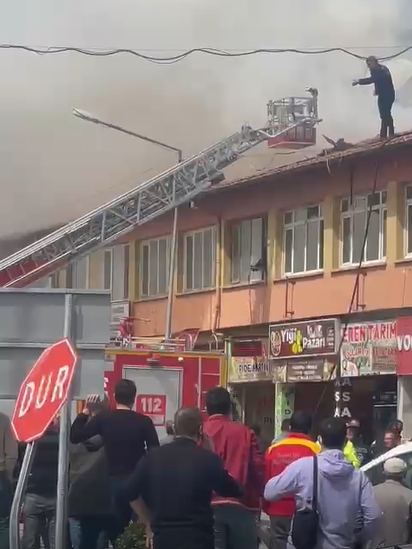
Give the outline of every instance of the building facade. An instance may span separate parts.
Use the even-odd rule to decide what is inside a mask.
[[[189,329],[199,330],[198,347],[213,345],[221,338],[259,342],[258,350],[230,357],[228,377],[246,421],[261,423],[268,437],[296,407],[316,410],[319,415],[331,414],[336,407],[340,414],[359,417],[371,437],[397,415],[405,420],[406,434],[412,437],[412,352],[411,348],[412,313],[412,134],[405,134],[385,143],[373,141],[362,143],[343,152],[329,153],[244,179],[220,184],[194,203],[179,208],[177,254],[174,282],[172,328],[174,333]],[[59,285],[110,289],[113,297],[113,324],[122,315],[132,317],[134,334],[138,336],[158,336],[165,333],[172,223],[172,214],[138,228],[130,238],[110,249],[100,251],[59,274]]]

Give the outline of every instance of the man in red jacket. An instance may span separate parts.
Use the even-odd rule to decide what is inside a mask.
[[[259,449],[258,442],[254,433],[243,424],[232,421],[231,416],[231,400],[229,392],[221,387],[216,387],[208,391],[206,398],[206,408],[209,417],[204,424],[203,430],[205,435],[210,438],[215,452],[220,456],[224,463],[225,468],[229,473],[244,489],[244,496],[240,499],[214,497],[212,502],[215,518],[215,549],[254,549],[257,543],[256,514],[259,510],[260,498],[263,494],[264,482],[264,458]]]
[[[271,445],[267,451],[265,457],[265,478],[266,482],[282,473],[289,464],[303,457],[312,456],[320,452],[320,447],[308,437],[312,427],[312,418],[310,414],[301,411],[297,411],[292,415],[290,423],[290,431],[287,437]],[[295,509],[295,501],[293,496],[289,496],[274,502],[264,502],[264,511],[269,515],[272,544],[273,549],[286,549],[288,535],[290,530],[291,522]]]

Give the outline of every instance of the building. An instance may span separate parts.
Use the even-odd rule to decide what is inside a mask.
[[[199,331],[196,347],[219,346],[222,339],[231,338],[228,380],[237,398],[240,410],[247,423],[260,422],[268,439],[281,420],[297,408],[316,410],[319,417],[333,412],[338,401],[339,414],[358,416],[370,438],[396,416],[404,418],[407,435],[412,436],[412,363],[411,358],[412,314],[412,132],[386,142],[372,140],[348,147],[343,151],[327,151],[321,155],[244,178],[221,183],[189,206],[182,206],[179,211],[177,259],[174,290],[172,326],[174,334],[190,328]],[[112,248],[99,251],[58,275],[58,285],[110,289],[113,297],[113,325],[122,316],[132,316],[134,335],[147,337],[164,335],[168,288],[168,271],[173,215],[166,215],[160,219],[139,227],[135,234]],[[369,222],[363,263],[359,266],[368,217]],[[347,322],[345,338],[340,346],[342,327]],[[334,380],[340,374],[340,386]]]

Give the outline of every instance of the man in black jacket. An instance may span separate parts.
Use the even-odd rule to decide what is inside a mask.
[[[115,526],[112,511],[112,504],[110,491],[106,456],[101,437],[97,436],[79,444],[70,444],[69,448],[70,456],[70,469],[68,503],[71,538],[73,549],[102,549],[106,546],[105,539],[109,538],[111,542],[115,542],[113,530]],[[91,413],[91,417],[106,410],[108,404],[104,401],[96,404]]]
[[[375,56],[371,56],[367,58],[366,63],[370,72],[370,77],[358,79],[352,82],[353,86],[374,84],[374,93],[378,100],[378,105],[381,122],[380,138],[384,138],[390,137],[394,137],[394,123],[391,112],[393,104],[395,100],[395,91],[390,70],[385,66],[380,64]]]
[[[125,486],[126,495],[133,508],[147,526],[149,535],[153,532],[153,549],[214,549],[214,522],[211,501],[213,491],[223,497],[239,498],[242,494],[242,489],[224,468],[222,460],[214,453],[201,447],[199,443],[202,438],[202,414],[198,408],[182,408],[175,415],[175,441],[154,449],[141,459]]]
[[[37,443],[34,460],[28,482],[27,491],[23,509],[24,525],[22,545],[23,549],[37,549],[40,537],[46,530],[50,549],[55,549],[55,521],[58,468],[59,435],[57,422],[54,422]],[[21,444],[19,448],[19,461],[21,466],[26,444]]]

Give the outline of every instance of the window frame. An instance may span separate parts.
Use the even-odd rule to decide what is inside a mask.
[[[111,297],[111,301],[115,303],[121,302],[129,300],[129,280],[130,258],[130,246],[129,242],[124,244],[119,244],[115,245],[110,248],[104,251],[111,251],[111,282],[110,286]],[[116,284],[112,284],[115,277],[116,251],[122,248],[122,258],[121,263],[123,264],[122,275],[122,284],[123,288],[122,297],[115,296],[116,290],[117,292]],[[103,284],[104,286],[104,279]]]
[[[86,255],[81,258],[77,261],[71,262],[66,268],[66,287],[73,289],[89,289],[90,283],[89,284],[90,266],[90,255]],[[85,283],[84,287],[78,287],[78,262],[85,260]]]
[[[284,277],[289,277],[322,273],[324,269],[324,218],[322,210],[322,204],[320,203],[290,210],[283,211],[282,257],[282,273]],[[309,224],[316,224],[318,225],[317,254],[317,268],[313,269],[307,269],[307,263],[308,257],[307,248],[307,239],[308,237],[307,228]],[[304,269],[295,272],[293,269],[295,250],[295,228],[305,226],[304,264]],[[287,272],[287,237],[288,231],[292,231],[291,256],[290,262],[291,264],[291,270]],[[308,218],[308,210],[318,207],[318,217]],[[296,220],[296,213],[306,211],[306,219]],[[286,220],[286,215],[292,215],[292,220],[288,222]]]
[[[139,278],[138,293],[139,300],[146,300],[157,299],[167,297],[168,293],[170,256],[171,246],[171,235],[164,235],[158,237],[147,239],[139,242],[139,255],[138,276]],[[150,245],[155,242],[157,242],[158,249],[157,254],[157,263],[156,276],[157,280],[156,284],[157,290],[155,293],[151,293],[150,288]],[[165,242],[166,249],[165,250],[165,269],[166,275],[165,292],[159,292],[159,274],[160,242]],[[146,269],[144,264],[143,257],[145,246],[148,250],[147,254],[148,264]],[[145,282],[144,280],[145,276],[144,269],[147,270],[147,295],[144,291]]]
[[[106,248],[105,250],[104,248],[103,265],[103,273],[102,285],[103,289],[109,291],[112,295],[113,283],[113,249],[111,248]],[[110,253],[110,282],[107,288],[106,285],[106,258]]]
[[[412,258],[412,237],[411,240],[411,251],[408,251],[409,245],[409,223],[411,223],[411,234],[412,232],[412,212],[411,213],[411,218],[409,221],[409,206],[412,210],[412,184],[408,184],[405,188],[405,192],[404,196],[405,200],[405,212],[404,235],[404,256],[407,260]],[[408,189],[411,193],[411,198],[408,198]]]
[[[242,285],[257,284],[265,281],[267,275],[266,270],[267,256],[267,219],[264,215],[236,220],[230,223],[229,230],[230,239],[229,264],[227,283],[230,286],[237,286]],[[257,271],[252,270],[254,246],[253,237],[253,224],[259,221],[261,226],[260,233],[260,256],[255,263],[261,261],[262,265]],[[250,243],[248,257],[246,259],[249,263],[249,272],[246,280],[242,275],[242,263],[244,260],[245,251],[242,241],[243,228],[246,224],[250,224]],[[233,266],[235,261],[234,255],[235,239],[239,237],[238,254],[237,260],[239,264],[238,268],[239,272],[239,276],[235,278]]]
[[[362,265],[370,265],[383,263],[386,261],[387,251],[387,190],[383,189],[374,193],[363,194],[359,194],[352,197],[342,197],[340,203],[340,239],[339,264],[341,268],[349,268],[359,265],[359,260],[353,260],[354,246],[353,232],[354,230],[354,215],[361,213],[365,213],[365,230],[370,208],[369,199],[375,195],[379,195],[379,204],[372,206],[372,215],[377,211],[379,216],[379,231],[378,236],[379,240],[378,245],[379,250],[377,259],[367,259],[367,242],[366,244],[362,260]],[[344,220],[349,218],[350,224],[350,249],[349,253],[350,257],[349,261],[344,261]],[[357,207],[355,203],[360,200],[364,200],[365,207]],[[343,210],[343,203],[347,202],[347,209]]]
[[[206,227],[185,233],[182,240],[183,250],[183,260],[182,293],[193,293],[212,290],[216,288],[216,268],[217,228],[215,225]],[[195,282],[195,237],[200,234],[202,235],[202,249],[201,253],[202,257],[202,288],[189,288],[187,284],[188,262],[188,258],[187,247],[189,238],[193,238],[192,263],[192,276],[193,286]],[[205,276],[203,260],[204,260],[204,242],[205,234],[211,232],[211,243],[212,247],[211,252],[211,286],[205,286],[203,283]]]

